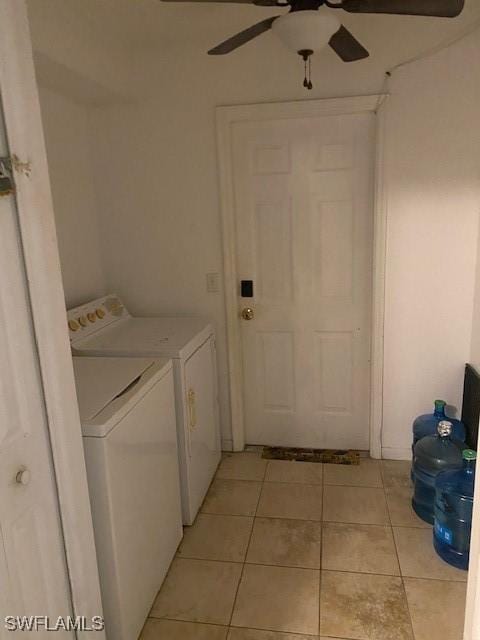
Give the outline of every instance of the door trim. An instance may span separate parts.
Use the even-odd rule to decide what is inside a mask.
[[[15,173],[18,218],[31,306],[34,335],[36,342],[48,422],[50,441],[74,615],[90,617],[102,614],[97,563],[80,424],[66,320],[65,305],[57,243],[52,199],[26,7],[25,0],[1,0],[0,5],[0,86],[9,147],[20,159],[31,163],[31,174]],[[76,637],[105,640],[104,632],[76,631]]]
[[[289,102],[216,107],[217,147],[223,246],[227,341],[228,369],[233,451],[242,451],[245,445],[243,394],[243,371],[240,328],[238,310],[238,281],[236,269],[235,236],[235,218],[232,155],[232,124],[243,121],[258,121],[276,119],[307,118],[323,116],[365,113],[377,113],[374,214],[374,243],[372,297],[371,398],[370,421],[370,455],[375,458],[381,458],[381,435],[383,415],[383,336],[385,293],[386,195],[383,164],[385,141],[385,94],[377,94],[365,96]]]

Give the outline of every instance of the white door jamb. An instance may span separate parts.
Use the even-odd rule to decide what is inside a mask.
[[[365,96],[279,103],[269,103],[235,106],[221,106],[216,109],[218,164],[220,189],[227,331],[228,367],[233,447],[233,451],[242,451],[245,445],[245,436],[243,402],[243,371],[238,306],[238,281],[236,269],[235,222],[231,129],[234,123],[242,121],[253,121],[288,118],[302,118],[371,112],[377,114],[376,184],[374,220],[374,254],[373,279],[371,398],[370,429],[370,455],[375,458],[381,458],[382,401],[383,389],[383,335],[386,227],[386,192],[382,168],[384,151],[384,95],[371,95]]]

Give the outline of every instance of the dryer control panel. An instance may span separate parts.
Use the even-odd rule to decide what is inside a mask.
[[[130,318],[130,315],[119,297],[115,294],[108,295],[72,309],[68,310],[67,315],[68,325],[70,340],[72,344],[80,340],[90,336],[102,329],[122,319]]]

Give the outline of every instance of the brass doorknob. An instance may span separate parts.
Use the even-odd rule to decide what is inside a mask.
[[[247,307],[242,310],[241,315],[244,320],[252,320],[254,317],[254,310],[251,308]]]

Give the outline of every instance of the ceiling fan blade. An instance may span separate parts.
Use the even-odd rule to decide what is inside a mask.
[[[209,55],[223,55],[228,53],[245,44],[256,37],[269,30],[278,16],[276,16],[264,20],[238,33],[220,44],[208,52]]]
[[[338,31],[332,36],[329,42],[330,46],[344,62],[350,62],[360,60],[368,57],[369,53],[351,33],[342,25]]]
[[[464,8],[465,0],[343,0],[341,7],[345,10],[352,13],[375,13],[424,16],[441,17],[448,17],[452,18],[458,16]]]

